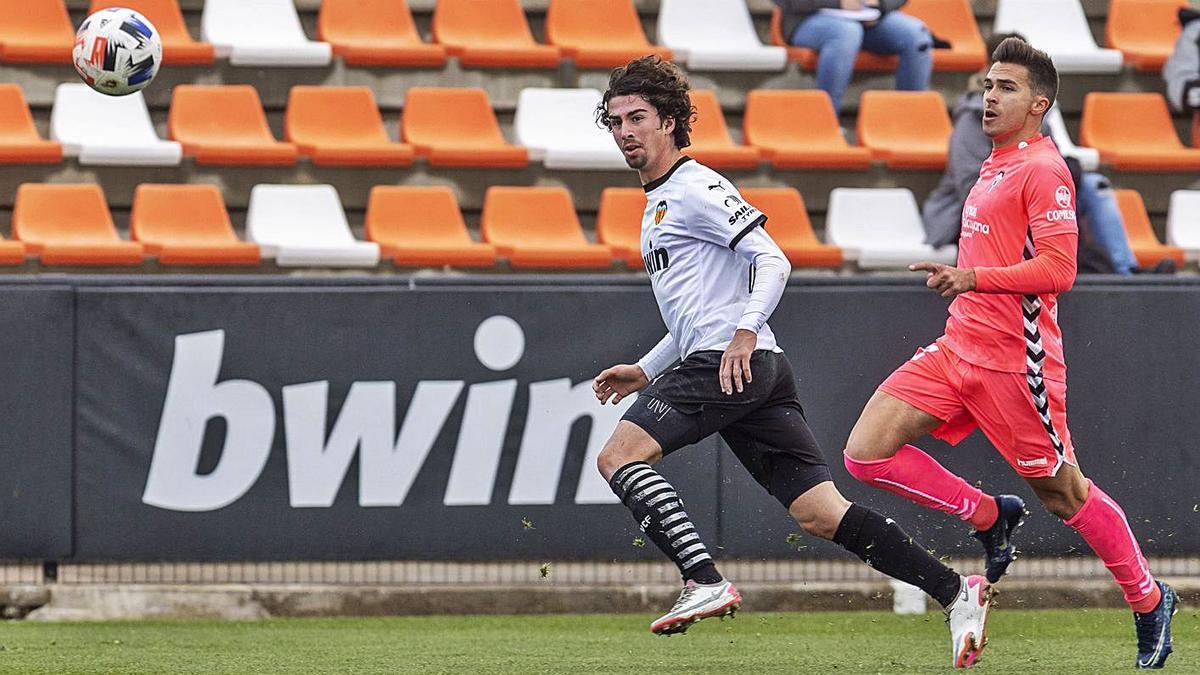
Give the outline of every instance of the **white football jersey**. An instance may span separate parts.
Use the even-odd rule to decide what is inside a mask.
[[[764,225],[767,219],[757,208],[745,202],[731,182],[711,169],[685,156],[663,176],[644,186],[647,198],[641,232],[641,252],[663,320],[678,349],[680,359],[700,350],[724,350],[731,341],[746,308],[754,283],[754,266],[735,251],[740,241],[756,228]],[[775,338],[769,326],[763,324],[757,335],[757,348],[778,351]]]

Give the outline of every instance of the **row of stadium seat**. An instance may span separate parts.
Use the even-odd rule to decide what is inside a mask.
[[[170,64],[211,64],[216,56],[228,57],[235,66],[323,66],[336,54],[352,65],[426,67],[441,66],[449,55],[468,67],[554,68],[566,57],[582,68],[609,68],[650,52],[685,62],[689,67],[704,70],[781,70],[789,59],[814,69],[816,58],[812,50],[787,47],[779,31],[778,10],[772,18],[770,46],[761,44],[744,0],[661,0],[657,29],[662,47],[649,44],[633,3],[628,0],[550,0],[546,16],[546,45],[535,42],[519,0],[439,0],[433,13],[432,44],[422,42],[405,0],[323,0],[318,18],[318,42],[306,37],[292,0],[256,0],[251,7],[241,0],[206,0],[202,20],[202,42],[195,41],[188,31],[176,0],[92,0],[90,10],[123,5],[144,13],[159,30],[164,42],[164,60]],[[1052,53],[1061,72],[1116,72],[1125,60],[1143,71],[1159,70],[1180,31],[1173,12],[1187,0],[1113,0],[1105,34],[1111,49],[1098,48],[1078,0],[998,0],[994,32],[1019,31]],[[63,0],[0,0],[0,59],[10,62],[69,62],[74,31]],[[934,34],[951,45],[934,51],[935,70],[974,71],[986,63],[983,40],[968,0],[910,0],[902,10],[923,20]],[[864,70],[894,70],[896,58],[862,54],[857,65]]]
[[[365,217],[365,242],[354,238],[336,189],[328,185],[257,185],[252,190],[246,220],[247,242],[238,241],[219,190],[213,185],[140,185],[135,192],[130,219],[130,241],[120,240],[100,186],[91,184],[24,184],[18,188],[13,212],[12,241],[0,241],[0,264],[19,264],[32,255],[46,265],[140,265],[147,256],[164,265],[257,265],[263,257],[282,267],[375,267],[383,255],[402,267],[493,267],[504,258],[513,269],[609,269],[616,259],[632,270],[641,269],[640,230],[647,199],[639,188],[608,188],[602,193],[596,226],[597,243],[588,242],[567,189],[556,187],[489,187],[485,196],[480,228],[482,243],[471,239],[453,192],[447,187],[376,186],[371,190]],[[746,188],[741,194],[768,215],[768,229],[796,267],[839,268],[849,260],[864,269],[898,268],[924,258],[952,264],[957,254],[954,246],[935,250],[923,243],[925,235],[913,193],[906,189],[835,188],[830,195],[825,244],[818,241],[799,192],[792,188]],[[1141,264],[1148,266],[1168,257],[1181,265],[1200,256],[1200,191],[1177,191],[1172,194],[1165,246],[1155,237],[1141,197],[1135,190],[1116,191],[1131,244]]]
[[[19,86],[0,84],[0,163],[54,163],[75,155],[83,165],[177,165],[185,155],[204,165],[293,165],[301,155],[322,166],[407,166],[418,156],[435,166],[476,167],[522,167],[532,159],[551,169],[626,169],[623,158],[606,133],[595,125],[592,115],[601,95],[596,89],[525,89],[520,94],[514,126],[517,146],[505,141],[486,94],[482,89],[412,88],[407,91],[400,126],[401,144],[390,141],[372,91],[365,87],[294,86],[290,91],[282,143],[272,135],[257,91],[250,85],[180,85],[174,88],[169,116],[169,141],[158,139],[142,96],[106,97],[78,83],[58,85],[51,121],[52,142],[39,138]],[[746,145],[733,142],[714,91],[692,91],[697,113],[690,156],[717,168],[751,168],[766,160],[778,169],[863,169],[876,160],[896,169],[939,169],[945,166],[951,123],[941,96],[935,92],[868,91],[862,96],[857,124],[858,147],[846,143],[827,95],[821,90],[753,90],[747,97],[743,128]],[[1179,139],[1162,95],[1094,92],[1086,95],[1081,130],[1082,145],[1099,151],[1099,158],[1122,171],[1200,170],[1200,148],[1186,148]],[[1049,117],[1055,138],[1066,154],[1086,154],[1072,142],[1060,115]]]

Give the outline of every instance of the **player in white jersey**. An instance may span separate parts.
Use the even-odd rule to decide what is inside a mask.
[[[685,586],[673,608],[650,626],[656,634],[680,633],[702,618],[734,613],[740,606],[741,594],[719,572],[672,485],[650,466],[667,454],[718,432],[750,473],[810,534],[836,542],[881,572],[922,588],[948,610],[956,666],[971,666],[982,649],[991,591],[982,576],[963,577],[940,562],[889,518],[845,499],[832,483],[828,467],[805,420],[791,367],[766,322],[779,301],[791,270],[787,259],[765,230],[766,216],[744,200],[729,180],[680,153],[688,144],[693,114],[686,77],[672,64],[646,56],[613,71],[596,120],[610,130],[630,167],[638,170],[647,196],[641,239],[643,258],[668,334],[637,363],[610,367],[595,377],[593,388],[601,404],[641,392],[598,457],[598,468],[651,541],[679,567]]]

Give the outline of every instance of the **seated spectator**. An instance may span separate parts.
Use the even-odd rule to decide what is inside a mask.
[[[923,204],[922,215],[927,234],[927,243],[936,247],[957,243],[961,229],[961,219],[963,206],[984,162],[991,155],[992,143],[982,129],[984,103],[982,92],[984,71],[972,76],[967,92],[958,97],[953,114],[954,126],[950,140],[947,167],[942,179]],[[1126,276],[1140,271],[1128,242],[1123,221],[1109,180],[1101,174],[1081,171],[1078,161],[1067,157],[1067,163],[1075,179],[1080,230],[1079,268],[1081,272],[1112,272]],[[987,47],[989,54],[1006,38],[1014,34],[998,34],[989,38]]]
[[[840,112],[843,95],[851,79],[857,54],[863,49],[876,54],[898,55],[899,61],[896,73],[896,88],[900,90],[926,90],[929,86],[933,60],[933,38],[924,23],[915,17],[895,11],[906,4],[906,0],[773,0],[781,11],[781,32],[790,45],[810,48],[818,52],[817,86],[829,94],[835,110]]]
[[[1193,114],[1192,146],[1200,147],[1200,0],[1192,0],[1190,9],[1182,7],[1179,11],[1179,19],[1183,29],[1172,54],[1164,65],[1163,77],[1167,85],[1168,101],[1175,110]]]

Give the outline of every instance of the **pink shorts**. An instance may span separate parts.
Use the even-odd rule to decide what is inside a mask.
[[[1066,383],[1036,376],[985,369],[963,360],[943,345],[937,343],[920,349],[910,360],[895,371],[880,385],[878,389],[944,421],[932,434],[954,446],[978,427],[1021,476],[1028,478],[1054,476],[1063,462],[1077,464],[1066,417]]]

